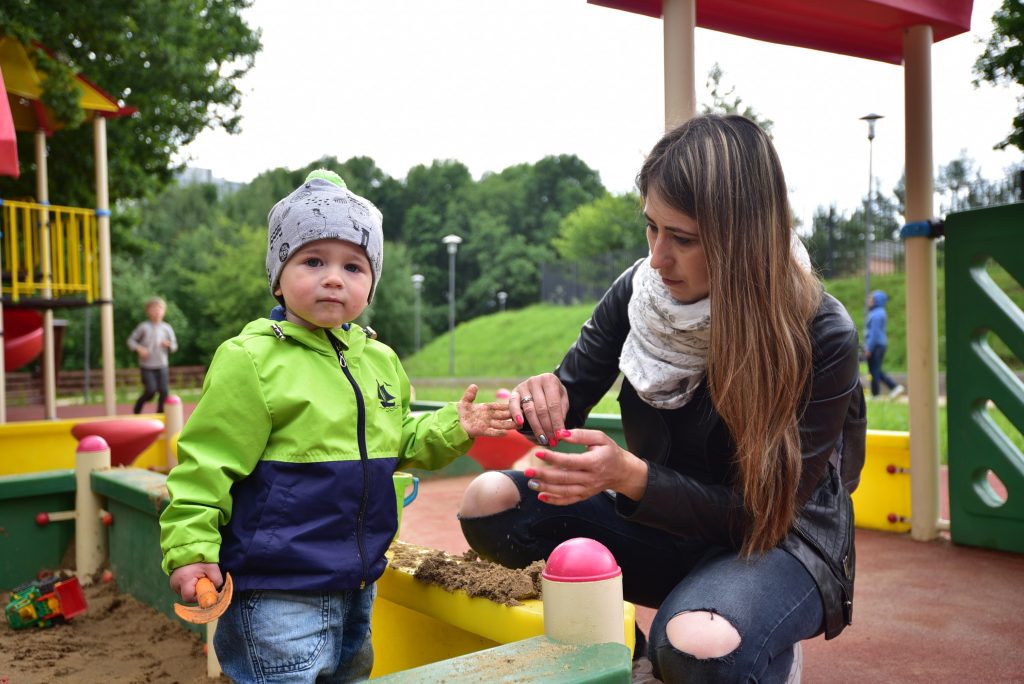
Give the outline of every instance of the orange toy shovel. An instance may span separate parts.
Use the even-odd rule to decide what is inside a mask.
[[[186,606],[176,603],[174,607],[175,613],[183,620],[196,624],[206,624],[216,619],[222,615],[230,604],[233,592],[233,582],[229,572],[225,578],[222,590],[218,593],[212,582],[205,577],[199,579],[196,586],[196,593],[199,606]]]

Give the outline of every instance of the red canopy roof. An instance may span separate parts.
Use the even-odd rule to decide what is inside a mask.
[[[766,41],[898,64],[903,61],[903,30],[916,25],[932,25],[935,42],[969,31],[973,0],[696,0],[696,23],[699,27]],[[589,3],[656,17],[662,15],[662,0],[588,0]]]
[[[15,177],[19,177],[19,167],[16,136],[15,128],[3,80],[2,72],[0,72],[0,175]]]

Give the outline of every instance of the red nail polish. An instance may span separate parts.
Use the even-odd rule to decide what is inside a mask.
[[[556,436],[559,438],[567,438],[571,437],[571,432],[565,429],[561,429],[556,432]]]
[[[527,478],[534,478],[536,475],[536,470],[533,468],[529,468],[525,469],[524,474]]]
[[[545,460],[547,455],[546,452],[540,451],[536,451],[538,452],[535,452],[536,457],[541,460]]]
[[[548,501],[548,495],[545,493],[541,493],[537,495],[538,500],[545,503]]]
[[[523,417],[520,415],[515,417],[515,421],[518,427],[522,427],[523,423]]]
[[[552,438],[549,445],[552,447],[556,447],[558,443],[558,441],[556,438]]]

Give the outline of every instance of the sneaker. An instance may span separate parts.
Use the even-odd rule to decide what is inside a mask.
[[[661,680],[656,679],[653,674],[653,667],[651,661],[646,657],[640,657],[633,661],[632,674],[631,682],[634,684],[660,684]]]
[[[889,396],[890,399],[895,399],[899,397],[905,393],[905,386],[898,384],[890,391]]]
[[[803,659],[801,642],[797,642],[793,647],[794,653],[794,658],[785,684],[800,684],[801,679]]]

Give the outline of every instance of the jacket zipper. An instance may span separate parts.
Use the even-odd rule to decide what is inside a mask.
[[[357,436],[363,475],[363,491],[357,519],[356,541],[358,545],[362,570],[360,589],[364,589],[369,572],[364,536],[365,518],[369,495],[369,480],[368,455],[365,436],[365,425],[366,417],[365,406],[360,388],[348,367],[347,362],[339,341],[329,332],[326,333],[337,354],[340,366],[354,391],[357,407]]]

